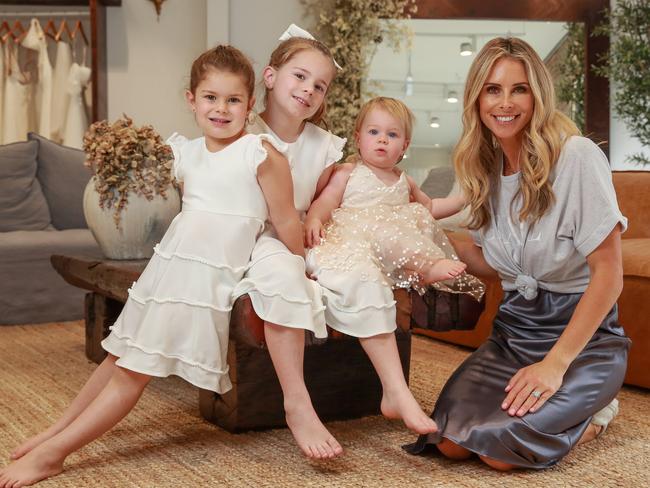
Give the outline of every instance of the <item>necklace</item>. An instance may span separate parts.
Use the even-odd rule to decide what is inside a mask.
[[[504,154],[503,158],[504,162],[504,176],[508,176],[516,173],[520,171],[520,159],[522,148],[522,146],[520,146],[517,157],[516,165],[516,169],[512,166],[508,158]]]

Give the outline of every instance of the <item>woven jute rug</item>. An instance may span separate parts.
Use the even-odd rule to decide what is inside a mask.
[[[249,487],[369,487],[440,486],[459,487],[526,486],[543,487],[628,486],[638,488],[650,486],[650,391],[624,387],[619,396],[621,412],[604,436],[589,444],[577,448],[557,466],[543,471],[519,471],[503,474],[491,470],[478,461],[452,462],[436,456],[410,456],[399,447],[415,439],[399,422],[377,417],[329,423],[328,427],[345,448],[345,455],[333,461],[310,461],[301,455],[287,429],[232,435],[203,420],[199,415],[197,390],[178,378],[154,379],[133,412],[112,431],[68,458],[63,474],[38,485],[45,487],[200,487],[208,486]],[[85,358],[83,325],[79,322],[40,325],[0,327],[0,465],[4,465],[12,448],[27,437],[47,427],[57,418],[96,366]],[[430,411],[445,380],[469,352],[463,349],[416,336],[413,341],[411,388],[425,410]]]

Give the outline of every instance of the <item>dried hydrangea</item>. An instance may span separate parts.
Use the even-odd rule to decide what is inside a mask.
[[[397,21],[387,21],[387,19],[407,19],[418,10],[414,0],[301,0],[309,15],[319,19],[314,32],[330,49],[334,57],[343,68],[331,86],[327,98],[327,125],[329,130],[342,137],[350,137],[354,127],[354,122],[365,96],[372,95],[362,91],[373,87],[365,87],[365,81],[377,45],[385,40],[394,49],[398,50],[402,41],[410,42],[412,33],[408,25]],[[351,153],[356,152],[351,144],[347,144],[347,150]]]
[[[173,153],[170,147],[163,142],[161,136],[149,125],[135,127],[131,118],[124,116],[110,125],[106,120],[93,123],[84,135],[83,148],[86,154],[85,165],[93,170],[95,177],[95,188],[99,195],[100,208],[114,208],[113,217],[116,225],[119,229],[122,210],[126,208],[130,193],[143,196],[148,200],[152,200],[155,195],[159,195],[166,199],[166,192],[174,181],[172,174]]]

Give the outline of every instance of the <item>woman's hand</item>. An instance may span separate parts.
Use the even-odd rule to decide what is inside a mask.
[[[304,224],[304,239],[306,247],[311,248],[321,243],[321,238],[324,237],[324,230],[322,222],[318,219],[314,218],[308,218]]]
[[[533,413],[540,409],[545,402],[561,387],[566,368],[548,358],[541,361],[520,369],[510,380],[505,390],[508,394],[501,406],[503,410],[508,410],[508,414],[512,416],[516,415],[520,417],[529,412]]]

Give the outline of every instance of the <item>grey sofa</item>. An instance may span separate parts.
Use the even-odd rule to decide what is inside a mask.
[[[67,284],[51,267],[50,258],[51,254],[81,254],[101,257],[101,252],[85,221],[82,208],[83,191],[91,175],[89,170],[83,166],[84,155],[82,151],[58,145],[35,134],[29,134],[27,141],[0,146],[0,325],[36,323],[82,319],[84,291]]]

